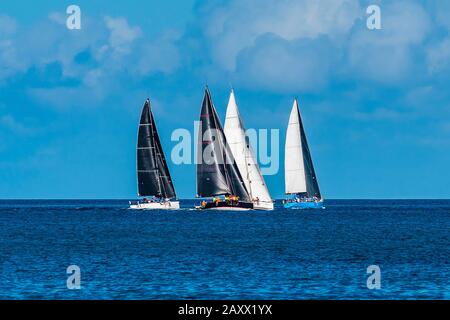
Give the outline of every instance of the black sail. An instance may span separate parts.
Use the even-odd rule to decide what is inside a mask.
[[[143,107],[141,115],[138,134],[137,155],[137,164],[138,196],[154,196],[166,198],[172,198],[176,197],[172,181],[160,142],[153,115],[150,108],[150,101],[147,99]]]
[[[220,195],[238,195],[242,201],[250,201],[250,198],[236,163],[235,162],[230,149],[228,145],[216,111],[209,92],[206,87],[201,111],[200,120],[200,127],[197,144],[197,197],[208,197]]]
[[[304,129],[303,122],[299,111],[297,107],[298,116],[299,118],[301,141],[302,149],[304,166],[306,182],[307,197],[316,197],[321,199],[321,195],[318,184],[317,179],[314,168],[313,163],[306,136]]]

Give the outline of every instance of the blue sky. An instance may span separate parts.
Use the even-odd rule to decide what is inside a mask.
[[[0,3],[0,198],[132,198],[136,195],[135,166],[136,127],[143,102],[150,95],[166,155],[176,143],[169,140],[173,130],[179,128],[193,129],[193,121],[198,119],[204,84],[208,82],[216,106],[223,120],[230,85],[234,87],[241,113],[248,128],[280,128],[281,149],[293,96],[298,96],[322,192],[326,198],[450,198],[450,30],[449,3],[445,1],[282,0],[182,1],[44,1],[34,2],[15,0]],[[189,198],[195,196],[195,167],[191,165],[176,166],[168,162],[180,198]],[[65,27],[66,7],[71,4],[80,5],[82,13],[82,30],[69,30]],[[373,2],[381,6],[382,30],[367,30],[365,9]],[[273,197],[282,197],[284,190],[283,157],[281,152],[280,174],[265,177]]]

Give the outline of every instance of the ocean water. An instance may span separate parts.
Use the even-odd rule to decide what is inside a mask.
[[[279,203],[273,212],[220,212],[191,210],[194,201],[183,201],[180,211],[135,211],[127,209],[127,201],[0,201],[0,299],[450,299],[450,201],[444,200],[395,200],[373,201],[326,200],[327,209],[307,211],[283,209]],[[68,290],[66,283],[68,276],[66,270],[69,265],[79,265],[81,272],[81,290]],[[368,265],[379,265],[381,272],[381,289],[369,290],[366,286]]]

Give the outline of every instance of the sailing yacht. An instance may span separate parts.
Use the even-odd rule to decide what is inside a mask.
[[[203,198],[200,206],[196,206],[197,209],[232,210],[248,210],[253,209],[253,204],[250,197],[238,167],[234,159],[221,125],[208,88],[206,86],[202,105],[200,119],[200,126],[198,134],[197,149],[197,163],[196,167],[197,185],[197,198]]]
[[[230,95],[226,113],[226,117],[224,125],[224,132],[232,153],[242,177],[251,200],[255,209],[262,210],[274,210],[274,204],[262,175],[254,153],[245,132],[245,128],[237,106],[233,89],[232,88]]]
[[[138,132],[137,151],[137,170],[138,196],[144,198],[136,202],[130,202],[130,209],[180,209],[179,201],[171,199],[176,199],[176,195],[172,181],[161,145],[150,104],[150,100],[147,99],[143,107],[140,120]]]
[[[324,208],[323,201],[320,191],[305,133],[298,105],[297,99],[295,99],[293,105],[290,116],[287,131],[285,147],[285,191],[290,197],[284,201],[284,208],[306,209],[311,208]]]

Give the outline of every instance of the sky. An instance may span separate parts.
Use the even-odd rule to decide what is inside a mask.
[[[215,105],[223,121],[230,88],[234,89],[242,117],[247,128],[280,130],[279,172],[265,177],[273,198],[284,197],[283,153],[286,126],[294,97],[298,97],[320,187],[325,198],[450,198],[450,16],[450,1],[284,0],[258,0],[200,1],[189,0],[139,1],[74,0],[70,2],[50,0],[35,1],[9,0],[0,3],[0,199],[36,198],[136,198],[135,154],[137,125],[142,105],[147,97],[151,97],[153,110],[177,193],[180,198],[193,198],[195,194],[195,165],[175,165],[170,159],[171,150],[178,142],[170,140],[173,130],[184,128],[193,133],[194,121],[198,120],[205,83],[210,88]],[[81,8],[81,30],[69,30],[66,26],[66,7],[73,3]],[[368,30],[366,7],[376,3],[381,9],[381,30]]]

